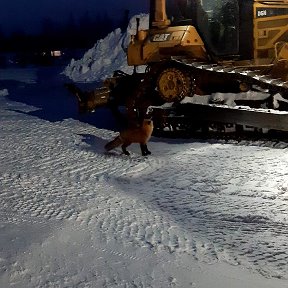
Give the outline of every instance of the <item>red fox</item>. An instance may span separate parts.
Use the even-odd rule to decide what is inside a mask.
[[[116,137],[116,138],[105,145],[105,151],[109,151],[121,145],[122,150],[125,155],[130,155],[130,154],[126,149],[127,147],[133,143],[139,143],[140,145],[141,151],[143,156],[146,156],[151,154],[147,147],[147,144],[150,138],[153,131],[153,122],[152,120],[144,119],[142,125],[139,127],[127,129],[120,132],[120,135]]]

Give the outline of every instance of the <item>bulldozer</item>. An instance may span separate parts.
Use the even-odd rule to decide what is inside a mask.
[[[132,35],[127,50],[127,63],[135,68],[132,75],[115,70],[113,77],[104,80],[104,88],[92,91],[78,91],[79,107],[86,107],[90,111],[105,105],[110,107],[117,116],[119,106],[126,107],[127,117],[131,123],[149,115],[153,118],[155,130],[193,130],[201,128],[206,131],[212,126],[221,130],[225,129],[225,125],[239,127],[244,125],[259,130],[273,130],[288,131],[288,0],[150,0],[149,29],[141,31],[138,18],[136,34]],[[136,73],[139,65],[146,66],[145,73]],[[89,107],[88,102],[93,104]]]

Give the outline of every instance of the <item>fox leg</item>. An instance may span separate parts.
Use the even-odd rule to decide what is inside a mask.
[[[141,151],[143,156],[146,156],[151,154],[152,153],[148,150],[147,145],[148,144],[140,144]]]
[[[121,146],[121,147],[124,154],[126,155],[130,155],[130,154],[127,150],[126,148],[132,143],[127,143],[129,144],[125,143]]]

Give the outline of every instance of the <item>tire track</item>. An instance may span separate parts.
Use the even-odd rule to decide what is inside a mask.
[[[269,150],[256,148],[256,152],[262,157],[249,156],[245,157],[245,150],[250,153],[244,146],[241,158],[230,155],[223,155],[222,149],[213,155],[209,155],[209,160],[214,158],[216,170],[205,167],[206,171],[202,169],[195,169],[193,175],[189,173],[189,169],[185,169],[185,164],[189,163],[188,167],[195,166],[201,167],[201,163],[205,163],[200,154],[186,151],[172,159],[174,169],[163,167],[161,171],[153,172],[153,179],[166,179],[167,181],[158,182],[151,179],[150,175],[146,175],[143,179],[135,179],[133,186],[145,183],[145,191],[137,191],[144,197],[146,202],[153,203],[157,209],[172,217],[175,222],[187,232],[199,239],[206,239],[210,244],[204,243],[204,248],[198,245],[194,252],[195,256],[201,249],[200,255],[207,254],[205,259],[212,262],[221,259],[234,265],[241,264],[257,271],[264,275],[269,275],[273,277],[286,277],[288,270],[288,264],[284,262],[287,257],[288,224],[287,219],[287,190],[285,184],[286,171],[278,171],[280,166],[287,167],[287,158],[282,159],[282,164],[273,152],[273,157],[263,157],[263,151],[269,154]],[[124,181],[118,183],[123,190],[130,190]],[[231,184],[236,178],[237,189],[231,188]],[[274,175],[273,180],[272,186],[270,175]],[[266,159],[268,159],[270,165],[266,165]],[[195,153],[199,158],[194,158]],[[201,255],[196,257],[201,260]],[[191,253],[191,249],[185,252]],[[204,152],[203,156],[208,157]],[[234,173],[235,177],[231,178]]]
[[[27,120],[20,124],[28,128],[22,131],[11,125],[11,136],[14,140],[1,141],[0,148],[8,154],[1,160],[7,172],[0,168],[0,202],[3,214],[10,213],[34,221],[76,221],[75,227],[98,233],[105,244],[115,240],[124,246],[143,247],[156,252],[165,251],[179,255],[184,252],[201,261],[212,263],[224,261],[234,265],[243,265],[267,276],[286,278],[288,274],[287,259],[288,228],[286,207],[288,198],[287,177],[288,157],[282,152],[268,148],[239,146],[203,143],[197,144],[185,143],[171,147],[168,143],[166,152],[160,151],[155,142],[150,143],[155,154],[148,158],[139,157],[132,146],[132,157],[124,157],[117,154],[103,155],[101,142],[88,145],[80,134],[94,134],[96,140],[108,138],[115,134],[105,131],[92,129],[89,125],[80,125],[78,121],[67,120],[62,123],[49,123],[41,120],[39,125]],[[37,139],[46,146],[40,148]],[[71,132],[71,123],[76,125]],[[9,216],[7,221],[14,221]]]

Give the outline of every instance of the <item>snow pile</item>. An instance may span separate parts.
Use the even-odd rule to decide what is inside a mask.
[[[3,89],[1,90],[0,91],[0,96],[8,96],[9,94],[9,93],[7,89]]]
[[[119,28],[107,35],[107,37],[98,41],[93,47],[85,53],[82,59],[76,61],[73,58],[71,62],[65,69],[64,74],[75,82],[91,82],[104,79],[112,75],[113,71],[118,70],[131,74],[134,68],[127,65],[126,52],[131,36],[136,34],[136,18],[140,18],[140,25],[139,29],[148,29],[149,23],[149,14],[140,14],[132,17],[125,33],[122,33],[120,28]]]

